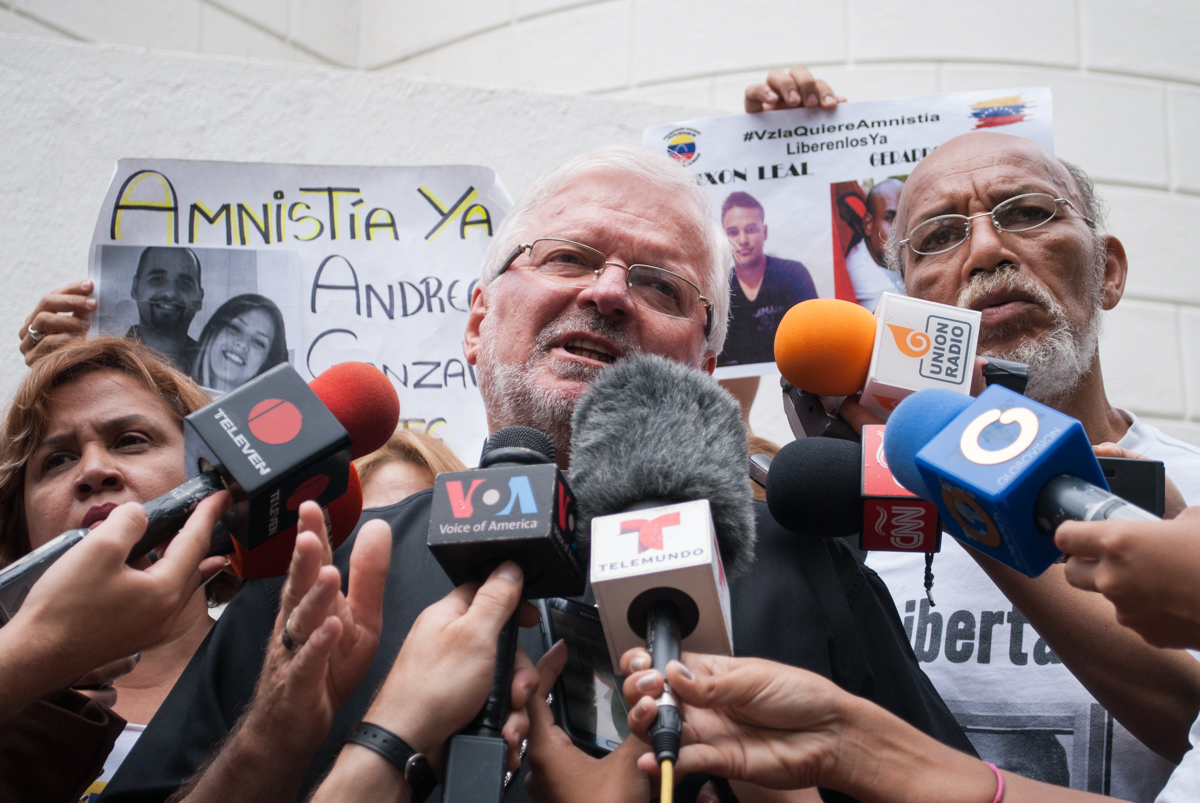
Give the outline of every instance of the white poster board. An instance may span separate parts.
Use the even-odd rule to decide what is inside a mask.
[[[734,242],[735,260],[747,263],[742,279],[750,283],[748,293],[734,275],[731,331],[715,374],[720,379],[773,373],[773,334],[782,315],[794,304],[812,297],[852,299],[872,309],[883,291],[897,292],[898,278],[882,267],[881,243],[886,237],[903,182],[921,158],[952,137],[980,129],[1025,137],[1053,150],[1051,94],[1049,88],[1019,88],[933,95],[893,100],[840,104],[834,111],[801,109],[737,115],[656,126],[644,131],[644,145],[675,157],[707,191],[714,210]]]
[[[357,360],[375,364],[393,382],[401,400],[402,426],[422,429],[443,439],[468,465],[475,462],[488,428],[473,369],[463,358],[461,344],[471,296],[486,248],[513,201],[491,169],[474,166],[386,167],[336,167],[140,159],[119,161],[95,228],[88,267],[99,303],[91,325],[91,335],[139,335],[148,345],[158,345],[180,368],[217,393],[230,389],[286,358],[306,380],[338,362]]]

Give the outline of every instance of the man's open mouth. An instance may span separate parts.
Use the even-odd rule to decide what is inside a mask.
[[[222,350],[221,353],[227,360],[241,367],[245,367],[246,363],[245,359],[239,354],[235,352],[227,350]]]
[[[615,363],[616,358],[608,348],[593,340],[582,338],[572,338],[561,347],[573,355],[609,364]]]

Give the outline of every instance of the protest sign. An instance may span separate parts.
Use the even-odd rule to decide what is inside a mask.
[[[872,310],[883,291],[903,292],[898,276],[883,267],[883,250],[904,180],[920,160],[945,141],[970,131],[987,130],[1025,137],[1053,150],[1051,94],[1048,88],[1023,88],[932,95],[894,100],[839,104],[836,110],[804,109],[737,115],[657,126],[644,131],[644,145],[677,159],[707,191],[713,208],[734,245],[735,259],[729,336],[715,374],[720,379],[773,373],[773,336],[781,318],[792,305],[813,297],[851,299]]]
[[[400,397],[402,424],[438,435],[470,465],[475,459],[488,430],[474,370],[463,359],[461,344],[472,291],[495,228],[513,202],[491,169],[472,166],[404,167],[335,167],[139,159],[119,161],[92,238],[89,271],[99,303],[91,324],[91,335],[135,336],[159,350],[202,385],[219,393],[229,390],[286,359],[308,380],[340,361],[372,362],[393,382]]]

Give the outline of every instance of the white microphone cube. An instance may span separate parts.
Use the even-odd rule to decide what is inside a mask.
[[[877,322],[874,347],[866,382],[861,397],[861,403],[885,421],[899,402],[912,393],[928,388],[947,388],[966,394],[970,392],[981,319],[980,311],[951,306],[884,292],[874,312]]]
[[[695,629],[681,640],[682,649],[700,653],[733,655],[729,588],[722,563],[709,503],[703,499],[593,518],[591,525],[591,582],[614,668],[618,666],[620,658],[627,650],[645,645],[645,637],[636,633],[628,618],[631,605],[643,592],[658,588],[673,588],[684,593],[697,605],[699,616]]]

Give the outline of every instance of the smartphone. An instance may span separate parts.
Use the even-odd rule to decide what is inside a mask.
[[[561,598],[548,598],[536,601],[541,613],[541,627],[546,650],[562,639],[568,651],[567,663],[555,686],[551,703],[557,722],[579,747],[589,754],[602,757],[620,745],[629,734],[627,719],[629,707],[622,693],[623,678],[616,673],[612,665],[597,607]]]

